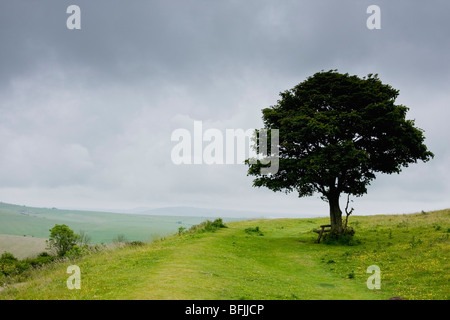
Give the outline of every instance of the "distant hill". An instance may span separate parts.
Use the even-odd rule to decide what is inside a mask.
[[[144,207],[139,207],[131,209],[124,209],[120,210],[114,209],[95,210],[87,209],[75,209],[77,210],[115,213],[132,214],[156,215],[171,216],[190,216],[213,217],[219,217],[243,219],[266,218],[275,218],[298,217],[298,215],[276,212],[263,212],[247,210],[243,210],[212,208],[207,208],[187,206],[169,206],[167,207],[152,208]]]
[[[154,211],[152,215],[146,214],[125,214],[106,212],[71,210],[52,208],[39,208],[0,202],[0,234],[34,237],[39,238],[48,238],[50,229],[56,224],[66,224],[76,232],[85,231],[90,237],[92,243],[111,243],[117,235],[122,235],[128,240],[150,241],[150,240],[174,233],[181,227],[188,228],[203,221],[217,217],[213,213],[206,210],[202,211],[191,210],[187,213],[180,207],[176,212],[178,216],[168,214],[168,210]],[[240,219],[227,218],[224,219],[228,221]]]
[[[214,217],[237,218],[264,218],[268,216],[267,214],[262,214],[257,212],[240,210],[231,210],[219,209],[215,208],[211,209],[194,207],[182,206],[176,206],[174,207],[165,207],[153,209],[142,209],[134,213],[139,214],[155,215],[170,216],[193,216]],[[271,215],[275,215],[273,212]]]

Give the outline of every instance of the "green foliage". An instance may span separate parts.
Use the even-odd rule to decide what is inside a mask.
[[[360,244],[360,240],[355,240],[354,237],[355,232],[353,228],[349,227],[342,233],[338,233],[334,232],[325,233],[322,238],[323,239],[321,242],[328,245],[345,245],[352,246]]]
[[[73,245],[70,250],[69,250],[63,255],[66,257],[71,259],[81,257],[85,251],[86,250],[77,245]]]
[[[55,261],[57,257],[49,254],[47,252],[43,252],[39,254],[33,258],[28,258],[21,260],[17,259],[13,254],[8,252],[4,252],[0,258],[0,274],[3,278],[8,277],[16,276],[20,275],[26,271],[33,268],[37,268],[49,263]]]
[[[8,252],[4,252],[0,258],[0,271],[3,275],[8,276],[16,272],[16,264],[18,260],[13,254]]]
[[[5,252],[1,255],[0,259],[0,263],[9,264],[11,264],[17,262],[18,260],[12,253],[8,252]]]
[[[322,199],[329,201],[332,230],[342,231],[340,218],[342,213],[339,207],[339,195],[343,193],[355,196],[361,196],[367,192],[367,187],[374,178],[376,173],[400,173],[402,168],[420,160],[426,162],[435,156],[424,145],[423,130],[415,127],[414,121],[406,119],[407,107],[395,104],[399,91],[381,82],[377,75],[370,74],[362,78],[339,73],[335,70],[318,72],[293,88],[280,93],[280,98],[275,105],[262,110],[264,127],[269,133],[271,129],[279,129],[279,170],[276,174],[264,175],[261,169],[265,166],[262,161],[249,161],[254,159],[248,159],[244,162],[249,166],[248,175],[255,176],[253,187],[266,187],[275,192],[296,192],[301,197],[311,196],[316,193],[322,194]],[[261,154],[270,160],[273,154]]]
[[[6,252],[4,252],[0,258],[0,273],[5,276],[17,275],[29,268],[29,266],[26,262],[18,260],[12,253]]]
[[[250,235],[254,235],[263,236],[264,234],[260,231],[259,226],[257,226],[253,228],[249,227],[251,228],[247,228],[243,231],[246,233]]]
[[[80,237],[79,235],[74,233],[66,224],[59,225],[58,224],[48,231],[50,231],[50,236],[48,241],[49,249],[55,250],[58,256],[63,256],[75,246]]]
[[[29,264],[32,267],[39,267],[45,264],[47,264],[56,260],[57,257],[46,252],[42,252],[39,254],[34,258],[29,258],[25,259],[25,262]]]
[[[213,230],[214,231],[221,228],[227,228],[227,227],[223,222],[222,218],[217,218],[211,223],[209,228]]]
[[[437,231],[441,230],[442,226],[441,228],[441,225],[434,225],[435,230]]]
[[[218,218],[213,221],[207,220],[197,225],[192,226],[189,230],[189,231],[194,232],[214,232],[219,229],[222,228],[227,228],[227,227],[223,222],[222,218]]]
[[[366,193],[366,187],[375,177],[374,172],[399,173],[402,167],[419,160],[427,161],[434,156],[423,143],[424,139],[422,130],[414,127],[414,121],[405,119],[408,107],[394,104],[399,92],[388,85],[382,83],[376,75],[369,74],[367,78],[361,78],[344,74],[332,70],[327,72],[318,72],[290,90],[280,93],[281,98],[277,105],[262,110],[265,129],[280,129],[280,170],[277,174],[269,176],[260,176],[261,163],[249,165],[249,174],[259,177],[254,180],[254,186],[265,186],[275,191],[297,191],[300,196],[309,196],[316,192],[327,194],[334,188],[341,193],[360,195]]]
[[[131,242],[127,242],[127,245],[133,247],[137,247],[146,245],[145,244],[145,242],[141,241],[129,241]]]
[[[182,226],[178,228],[178,235],[181,235],[186,229],[186,228]]]
[[[415,236],[413,235],[410,242],[409,243],[412,249],[413,248],[414,248],[422,244],[422,240],[420,238],[416,240]]]

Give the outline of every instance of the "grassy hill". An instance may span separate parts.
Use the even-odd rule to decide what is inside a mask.
[[[23,236],[11,235],[0,234],[0,256],[4,251],[8,252],[13,253],[16,258],[23,259],[34,255],[41,252],[46,251],[47,244],[46,243],[46,239],[27,236]]]
[[[75,260],[53,264],[32,272],[25,282],[9,286],[0,292],[0,299],[260,299],[388,299],[392,297],[401,297],[405,299],[449,299],[449,257],[450,209],[440,211],[401,215],[351,216],[350,223],[356,230],[354,245],[320,244],[313,243],[317,236],[312,230],[329,221],[323,218],[299,219],[253,220],[227,223],[228,228],[219,229],[215,232],[191,232],[152,242],[143,246],[130,246],[100,252]],[[81,290],[69,290],[66,285],[68,265],[79,265],[81,272]],[[372,265],[377,265],[381,271],[381,289],[368,290],[366,283],[370,274],[365,271]]]
[[[41,252],[42,246],[35,244],[45,242],[49,235],[49,230],[56,224],[66,224],[76,232],[85,231],[89,236],[93,244],[110,243],[117,237],[121,235],[130,241],[148,241],[175,233],[181,226],[187,228],[204,221],[206,217],[187,217],[127,214],[73,210],[62,210],[55,208],[38,208],[4,203],[0,201],[0,235],[12,235],[24,237],[18,240],[11,247],[11,237],[0,237],[0,254],[4,251],[11,252],[20,257],[25,253],[30,255]],[[29,250],[34,247],[37,250]]]

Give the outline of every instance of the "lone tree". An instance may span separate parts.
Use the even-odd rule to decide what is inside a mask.
[[[329,203],[331,228],[331,232],[338,235],[344,233],[339,199],[341,194],[361,196],[367,192],[367,187],[375,177],[375,173],[400,173],[402,168],[420,160],[425,162],[434,157],[424,144],[423,130],[415,127],[414,120],[408,120],[404,117],[409,109],[405,106],[395,104],[399,91],[380,81],[377,75],[370,74],[362,78],[339,73],[335,70],[318,72],[292,89],[280,93],[281,97],[274,106],[262,110],[265,129],[279,129],[279,148],[278,155],[273,155],[268,149],[264,157],[269,158],[278,157],[279,169],[276,173],[264,175],[260,170],[267,165],[253,159],[247,159],[248,175],[256,176],[252,186],[260,187],[264,186],[274,191],[298,192],[299,197],[311,196],[317,192],[322,194],[321,198]]]
[[[54,249],[59,256],[64,256],[67,252],[73,248],[80,239],[80,235],[77,234],[66,225],[65,224],[59,225],[56,224],[53,228],[49,230],[50,234],[49,240],[47,240],[48,246],[49,244],[49,249]]]

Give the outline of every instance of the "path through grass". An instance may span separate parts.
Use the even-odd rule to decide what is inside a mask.
[[[294,219],[256,220],[227,223],[228,227],[214,232],[177,235],[145,246],[129,247],[99,253],[74,261],[53,265],[36,273],[25,284],[4,290],[0,295],[2,299],[281,299],[386,299],[397,296],[407,299],[448,299],[449,268],[448,263],[449,254],[450,210],[443,210],[438,212],[408,215],[351,217],[351,223],[357,231],[354,246],[314,244],[317,235],[310,230],[325,223],[327,219]],[[71,264],[76,264],[81,268],[82,290],[68,290],[66,286],[66,267]],[[381,268],[381,290],[368,290],[366,283],[369,275],[366,271],[371,264]],[[257,226],[263,235],[244,231]]]

